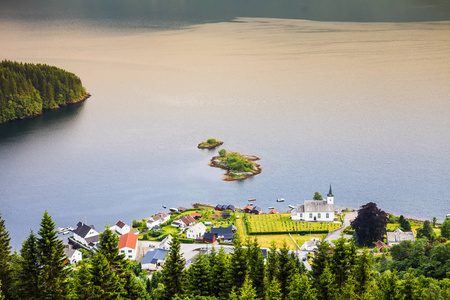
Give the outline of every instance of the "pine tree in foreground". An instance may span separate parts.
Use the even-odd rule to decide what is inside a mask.
[[[170,300],[172,297],[177,296],[182,297],[185,291],[185,277],[184,268],[185,262],[180,251],[180,243],[178,235],[174,235],[170,245],[170,249],[166,257],[167,257],[165,262],[161,280],[164,286],[164,295],[162,299]]]
[[[213,295],[223,300],[226,300],[231,292],[232,288],[231,283],[229,272],[229,260],[223,249],[224,248],[220,248],[218,255],[217,254],[216,262],[212,269],[211,274],[212,280],[212,284],[213,290],[212,288]]]
[[[245,280],[247,273],[247,264],[246,249],[243,248],[240,238],[236,238],[234,241],[234,251],[231,255],[230,263],[230,267],[231,279],[233,284],[238,290],[242,286]]]
[[[90,270],[92,280],[94,295],[94,299],[110,300],[115,299],[122,299],[125,293],[123,286],[118,276],[111,269],[110,265],[102,252],[98,252],[92,260],[92,266]]]
[[[204,255],[200,254],[195,257],[193,262],[188,271],[189,281],[189,291],[191,296],[209,296],[210,294],[211,285],[210,268],[209,263],[204,256]]]
[[[41,227],[38,232],[39,236],[37,240],[37,248],[39,253],[40,275],[40,290],[43,299],[65,299],[69,295],[68,280],[69,270],[65,267],[64,263],[66,259],[63,242],[57,237],[57,233],[55,229],[55,224],[52,220],[47,211],[45,211],[41,222]]]
[[[296,274],[292,276],[290,281],[288,298],[286,299],[293,300],[316,300],[317,291],[312,286],[312,284],[307,275],[303,274]]]
[[[17,269],[18,277],[18,287],[16,292],[19,298],[26,299],[38,299],[40,294],[40,289],[39,280],[40,276],[39,259],[39,253],[37,249],[37,239],[33,232],[31,231],[27,239],[23,242],[21,251],[20,253],[22,258],[19,262],[18,271]]]
[[[7,295],[7,290],[11,283],[11,267],[10,262],[11,258],[10,253],[11,248],[10,245],[10,239],[9,234],[6,230],[5,223],[0,214],[0,282],[2,283],[2,287],[0,287],[0,291],[3,295]]]
[[[74,283],[74,292],[77,298],[78,299],[83,300],[94,299],[94,287],[92,281],[92,276],[89,264],[85,261],[81,261],[78,266],[78,270],[75,274]]]

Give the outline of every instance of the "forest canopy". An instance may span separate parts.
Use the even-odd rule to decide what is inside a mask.
[[[42,113],[43,110],[56,108],[85,99],[87,95],[79,77],[62,69],[44,64],[38,64],[20,63],[6,60],[0,61],[0,124],[8,121],[35,116]]]

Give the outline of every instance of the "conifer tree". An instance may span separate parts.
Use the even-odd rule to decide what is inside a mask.
[[[270,282],[275,278],[278,276],[279,268],[279,259],[278,254],[277,245],[275,241],[272,241],[271,244],[268,254],[266,272],[268,280],[268,282]]]
[[[33,232],[31,231],[27,239],[23,242],[22,247],[20,253],[22,258],[19,262],[18,275],[18,287],[16,292],[20,298],[25,299],[39,299],[40,295],[40,285],[39,281],[40,277],[39,258],[39,253],[37,249],[37,239]]]
[[[118,274],[120,274],[124,271],[126,262],[125,259],[125,255],[119,253],[118,242],[119,244],[119,237],[106,225],[104,233],[100,234],[99,241],[99,252],[101,252],[111,266],[112,270]]]
[[[40,290],[43,298],[64,299],[69,295],[68,280],[69,271],[64,265],[66,258],[63,242],[57,237],[57,233],[55,229],[55,224],[52,220],[47,211],[45,211],[41,222],[41,226],[38,233],[39,237],[37,240],[37,247],[39,254],[40,276]]]
[[[367,250],[365,250],[362,254],[357,257],[356,261],[356,265],[353,272],[355,280],[358,284],[356,286],[356,292],[360,297],[366,293],[370,288],[373,282],[372,259]]]
[[[329,253],[331,250],[330,244],[326,241],[322,240],[314,251],[315,256],[313,261],[311,274],[314,281],[317,282],[325,269],[330,264],[330,260]]]
[[[10,239],[8,231],[6,229],[5,222],[2,218],[0,213],[0,281],[2,284],[2,288],[1,286],[0,291],[4,295],[6,295],[9,287],[11,283],[11,267],[10,263],[11,259],[10,250],[11,249],[10,244]]]
[[[281,291],[283,300],[287,298],[288,290],[288,286],[289,276],[293,273],[294,269],[294,263],[291,258],[289,254],[289,249],[285,240],[281,249],[280,248],[279,257],[279,271],[277,277],[276,277],[280,284]]]
[[[352,267],[354,266],[357,254],[356,253],[356,248],[352,240],[348,245],[345,238],[341,237],[335,243],[336,248],[333,250],[333,254],[331,258],[331,262],[330,267],[332,272],[335,276],[335,281],[338,287],[338,288],[342,288],[350,274]]]
[[[441,236],[446,238],[449,239],[450,239],[450,219],[445,219],[441,227]]]
[[[326,266],[319,278],[319,279],[315,284],[316,289],[317,287],[317,299],[320,300],[336,300],[341,298],[338,295],[338,291],[337,287],[335,283],[334,277],[328,266]]]
[[[84,260],[79,263],[78,269],[74,276],[74,292],[77,299],[83,300],[94,299],[94,289],[92,281],[92,276],[91,271],[89,265]]]
[[[126,298],[136,300],[147,299],[148,297],[146,290],[139,280],[130,269],[129,269],[125,271],[121,277],[124,279],[124,290],[126,297]]]
[[[231,283],[229,276],[229,263],[228,258],[224,252],[223,248],[220,248],[219,252],[217,256],[216,262],[212,269],[211,273],[212,281],[212,295],[224,300],[228,299],[228,295],[230,294],[232,288]]]
[[[348,275],[345,282],[342,287],[343,288],[338,288],[339,292],[339,295],[341,299],[358,299],[358,295],[356,293],[356,287],[357,283],[354,279],[353,276],[349,275],[349,277]]]
[[[242,286],[239,291],[239,300],[255,300],[257,299],[256,295],[256,291],[252,285],[251,280],[250,281],[248,274],[245,278],[244,282],[242,285]]]
[[[121,284],[119,277],[111,269],[111,267],[106,258],[102,252],[98,252],[92,260],[92,266],[90,270],[94,294],[94,299],[103,299],[107,300],[114,299],[121,299],[125,294],[122,283]]]
[[[239,289],[244,282],[247,274],[247,267],[246,250],[242,247],[242,243],[239,237],[234,240],[234,251],[231,255],[230,267],[231,275],[231,279],[234,286]]]
[[[170,249],[166,257],[166,261],[162,272],[162,276],[161,280],[164,286],[164,294],[163,299],[169,300],[176,295],[181,297],[184,293],[185,289],[184,281],[185,281],[184,275],[185,277],[184,268],[185,262],[180,251],[180,243],[178,235],[174,235],[172,240],[170,244]]]
[[[277,279],[275,277],[270,283],[267,292],[267,300],[281,300],[282,298],[281,288],[279,283]],[[257,298],[259,299],[263,299],[265,298],[259,297]]]
[[[264,259],[259,246],[258,241],[255,237],[253,241],[247,239],[247,252],[248,270],[251,282],[256,289],[257,297],[261,299],[265,296],[265,272]]]
[[[211,285],[210,268],[209,263],[205,257],[201,254],[195,257],[193,264],[190,267],[188,271],[189,281],[189,287],[190,295],[195,296],[209,296],[210,294]]]
[[[216,262],[217,256],[217,252],[215,248],[216,247],[212,247],[211,251],[210,252],[207,256],[207,257],[209,264],[211,270],[214,266]]]
[[[304,274],[296,274],[292,276],[290,281],[288,298],[286,299],[293,300],[316,300],[317,292],[306,275]]]

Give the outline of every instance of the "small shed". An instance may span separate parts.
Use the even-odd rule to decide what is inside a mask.
[[[278,212],[274,209],[273,209],[269,211],[269,214],[277,214]]]
[[[216,235],[212,233],[205,233],[203,236],[203,240],[204,242],[213,243],[216,241]]]
[[[248,205],[245,207],[244,208],[245,213],[251,213],[253,209],[253,206],[249,205]]]

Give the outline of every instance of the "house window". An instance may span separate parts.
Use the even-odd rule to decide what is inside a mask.
[[[312,219],[312,213],[310,213],[309,216],[310,219]]]
[[[128,258],[132,258],[132,255],[128,255]]]
[[[128,253],[131,253],[132,251],[133,250],[128,250]]]
[[[321,213],[318,213],[318,217],[320,220],[321,217]]]
[[[303,217],[301,212],[300,217],[301,219]]]
[[[326,217],[328,220],[329,217],[329,213],[326,213]]]
[[[125,250],[122,250],[119,252],[124,253],[125,253]]]

